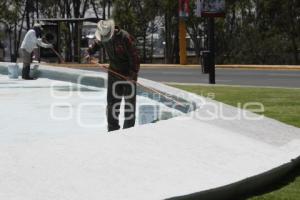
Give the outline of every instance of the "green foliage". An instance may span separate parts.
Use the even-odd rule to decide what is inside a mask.
[[[205,48],[203,44],[202,43],[202,39],[205,35],[205,18],[200,18],[196,16],[194,12],[191,12],[189,16],[186,21],[187,29],[187,31],[191,38],[193,42],[195,47],[195,51],[197,56],[200,57],[200,52]],[[190,8],[192,11],[196,9],[196,6],[195,1],[191,1],[190,4]]]
[[[142,62],[146,62],[147,57],[151,57],[149,49],[148,49],[151,44],[147,41],[147,34],[158,28],[154,23],[155,18],[158,14],[159,10],[157,9],[159,6],[159,1],[147,0],[114,0],[113,3],[114,10],[113,11],[113,15],[114,19],[119,26],[127,31],[138,39],[138,45],[140,48]]]
[[[138,16],[136,12],[134,12],[134,5],[132,1],[130,0],[115,0],[114,2],[114,6],[113,17],[117,24],[121,27],[125,29],[132,34],[139,32],[137,24],[138,24]]]
[[[1,8],[0,16],[0,20],[5,22],[9,25],[11,25],[20,20],[20,15],[22,4],[23,6],[22,1],[17,0],[14,0],[7,2],[8,1],[0,3],[0,10]]]
[[[233,63],[244,64],[300,64],[300,0],[288,0],[284,1],[280,0],[226,0],[226,17],[216,19],[216,63],[222,64],[223,63],[229,64]],[[166,60],[170,63],[178,62],[178,0],[112,0],[113,6],[113,16],[118,25],[125,29],[136,37],[140,37],[144,61],[146,56],[147,36],[151,31],[148,30],[155,28],[155,17],[159,17],[163,21],[164,31],[164,40],[166,43]],[[109,0],[86,0],[82,1],[74,0],[68,0],[64,1],[60,0],[39,0],[38,5],[40,16],[47,17],[57,17],[55,16],[67,17],[84,16],[86,10],[93,5],[93,9],[96,13],[103,9],[103,7]],[[8,23],[12,32],[15,29],[21,30],[22,21],[24,21],[23,27],[29,28],[34,19],[27,19],[35,16],[31,13],[37,12],[36,8],[35,1],[15,0],[0,2],[0,21]],[[196,18],[192,12],[186,21],[188,32],[195,45],[196,55],[200,56],[200,51],[206,48],[201,38],[205,36],[206,18]],[[190,10],[193,11],[195,7],[195,0],[190,0]],[[29,2],[26,7],[25,2]],[[28,8],[25,13],[24,8]]]
[[[295,0],[282,1],[276,0],[243,0],[239,1],[227,1],[227,14],[225,19],[219,19],[217,22],[217,31],[216,35],[217,39],[217,55],[218,63],[234,63],[257,64],[299,64],[300,32],[300,25],[299,21],[300,15],[300,2]]]
[[[144,34],[145,30],[147,30],[149,26],[149,24],[157,15],[157,2],[152,0],[114,0],[113,3],[113,17],[117,24],[121,27],[125,29],[132,34],[136,36],[140,36]]]
[[[238,1],[228,0],[226,2],[227,9],[226,18],[216,18],[216,55],[217,63],[259,64],[299,64],[300,42],[300,1],[292,0],[287,1],[271,0],[242,0]],[[189,33],[194,43],[200,42],[194,37],[197,30],[202,37],[203,28],[206,27],[204,18],[195,18],[192,14],[187,21],[189,29]],[[192,0],[191,9],[194,10],[194,3]],[[206,49],[205,45],[201,45],[200,49]]]

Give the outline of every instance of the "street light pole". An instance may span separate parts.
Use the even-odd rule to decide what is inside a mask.
[[[210,84],[214,84],[216,83],[215,80],[215,41],[214,26],[215,22],[214,17],[209,17],[208,22],[208,32],[209,30],[208,39],[208,44],[210,53],[209,54],[209,82]]]

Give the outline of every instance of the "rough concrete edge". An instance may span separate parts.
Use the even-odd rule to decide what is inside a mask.
[[[48,78],[54,80],[65,81],[75,83],[79,83],[83,85],[90,86],[101,87],[105,87],[105,77],[100,75],[99,73],[82,71],[80,70],[76,70],[68,69],[68,71],[62,70],[64,69],[59,69],[55,67],[50,67],[42,65],[40,65],[38,72],[38,77],[44,78]]]
[[[52,79],[56,80],[67,81],[75,83],[79,83],[83,85],[99,87],[105,87],[106,81],[106,76],[105,76],[99,72],[80,70],[76,69],[64,68],[55,67],[46,65],[40,65],[39,70],[39,77]],[[183,106],[177,105],[174,101],[172,105],[169,104],[169,100],[163,97],[159,99],[159,102],[164,104],[169,107],[176,109],[184,113],[189,113],[187,112],[194,111],[197,107],[195,101],[191,99],[186,100],[178,97],[179,101],[186,102]],[[155,85],[152,81],[140,78],[138,82],[142,82],[144,86],[152,82],[151,88],[155,87]],[[170,89],[169,92],[161,89],[161,87],[156,87],[155,89],[161,93],[164,93],[171,96],[176,96],[176,93],[170,94]],[[145,89],[138,88],[138,94],[142,95],[145,91]],[[155,95],[149,95],[148,98],[155,100]],[[146,93],[150,93],[154,94],[155,93],[149,90]],[[80,82],[77,81],[80,80]]]
[[[44,64],[39,64],[38,70],[34,77],[46,78],[54,80],[62,81],[66,81],[80,84],[88,86],[101,87],[106,87],[106,74],[101,72],[89,71],[77,69],[58,67],[53,66]],[[195,97],[186,99],[180,99],[178,96],[178,101],[184,102],[184,106],[178,105],[174,102],[171,105],[169,100],[163,97],[159,99],[159,102],[162,103],[171,108],[177,109],[183,113],[188,113],[195,110],[198,106],[195,100]],[[170,89],[171,87],[162,84],[156,83],[150,80],[139,78],[139,82],[146,86],[148,86],[156,90],[169,96],[177,97],[177,94],[175,89]],[[7,68],[9,64],[13,64],[15,63],[4,62],[0,62],[0,73],[4,74],[8,74]],[[149,95],[148,98],[158,101],[157,100],[154,92],[148,91],[147,92],[153,95]],[[138,94],[142,94],[146,92],[141,88],[138,90]],[[180,90],[189,97],[192,95],[190,93]],[[21,68],[19,63],[19,71]]]
[[[7,66],[4,65],[9,65],[7,63],[1,62],[0,63],[0,74],[8,75],[6,74],[8,74],[8,70]],[[10,64],[12,63],[8,63]]]
[[[35,77],[44,78],[48,78],[53,80],[64,81],[75,83],[78,83],[78,79],[81,75],[82,79],[81,84],[89,86],[104,87],[105,87],[105,77],[98,73],[85,71],[81,70],[70,69],[66,70],[62,68],[53,67],[49,67],[45,65],[39,65],[38,69],[35,73]],[[8,65],[12,64],[16,63],[0,62],[0,74],[8,75]],[[18,63],[19,67],[19,74],[21,74],[21,69],[20,65],[23,65]],[[85,77],[89,77],[87,78],[85,80]]]
[[[230,200],[234,199],[243,198],[255,194],[255,192],[260,191],[265,187],[269,186],[273,183],[280,180],[283,177],[298,167],[300,167],[300,157],[297,158],[290,161],[290,162],[260,174],[250,177],[234,183],[217,188],[185,195],[174,197],[169,198],[166,200],[194,200],[198,199],[213,200]]]

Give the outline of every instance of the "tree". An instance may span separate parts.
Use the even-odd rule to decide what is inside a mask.
[[[15,0],[13,0],[9,2],[2,2],[0,5],[3,9],[0,15],[0,20],[5,22],[7,25],[8,34],[9,34],[10,45],[11,61],[15,62],[18,56],[18,51],[20,44],[21,36],[23,28],[26,12],[25,6],[27,1]],[[14,41],[13,43],[11,42]]]
[[[295,64],[299,63],[299,48],[300,44],[299,27],[300,10],[299,1],[291,0],[284,1],[274,0],[240,0],[242,1],[226,0],[227,8],[226,19],[218,19],[216,29],[217,45],[217,58],[220,63],[238,63],[271,64]]]
[[[159,6],[158,1],[148,0],[116,0],[112,2],[114,7],[113,16],[117,24],[126,30],[131,34],[136,37],[138,42],[140,41],[139,38],[141,38],[142,44],[141,43],[142,49],[141,47],[142,53],[142,62],[146,62],[148,56],[147,55],[148,50],[147,49],[148,44],[147,37],[148,33],[154,29],[158,28],[152,25],[158,12],[157,7]]]
[[[268,24],[269,30],[273,32],[274,35],[281,35],[280,39],[286,42],[284,46],[286,52],[293,54],[293,64],[299,64],[299,58],[300,36],[300,2],[296,0],[278,1],[280,0],[268,0],[261,3],[262,14],[264,18],[270,20],[266,20]]]
[[[186,21],[187,29],[187,31],[190,36],[192,41],[193,41],[196,55],[199,60],[201,52],[201,51],[205,49],[206,48],[203,43],[203,39],[205,38],[206,32],[205,28],[206,26],[206,22],[205,18],[201,17],[203,18],[196,17],[194,12],[190,12],[190,14]],[[190,5],[190,9],[193,11],[196,7],[195,1],[191,1]]]

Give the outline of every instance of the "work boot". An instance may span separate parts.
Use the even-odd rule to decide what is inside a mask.
[[[34,78],[30,77],[30,65],[24,65],[22,71],[22,79],[27,80],[34,80]]]
[[[37,80],[35,78],[29,77],[27,77],[22,79],[26,80]]]

